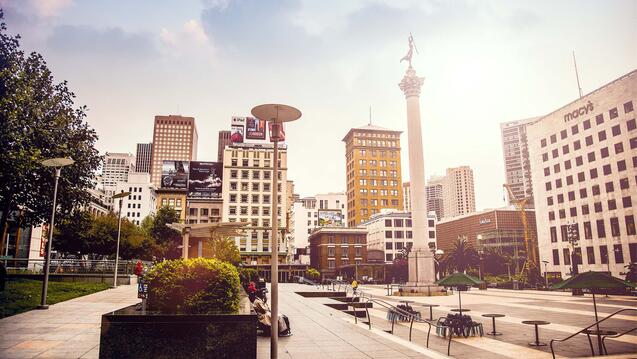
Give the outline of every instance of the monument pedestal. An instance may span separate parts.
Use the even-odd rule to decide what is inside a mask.
[[[416,249],[410,253],[408,257],[409,279],[404,288],[403,289],[403,295],[429,296],[442,295],[446,295],[446,292],[443,287],[436,285],[432,279],[436,278],[433,255],[429,249]]]

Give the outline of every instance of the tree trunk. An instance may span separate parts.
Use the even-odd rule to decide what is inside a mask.
[[[8,219],[10,208],[10,202],[8,201],[2,204],[1,208],[2,212],[0,215],[0,227],[2,235],[0,239],[0,255],[4,254],[6,250],[5,248],[8,243],[6,242],[8,229]]]

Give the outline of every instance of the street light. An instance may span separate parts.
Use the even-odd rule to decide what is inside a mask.
[[[294,121],[301,117],[301,112],[297,109],[290,106],[279,104],[264,104],[255,107],[251,110],[251,114],[255,117],[269,122],[271,126],[270,138],[273,143],[274,149],[274,153],[272,183],[272,221],[271,256],[271,344],[270,354],[271,358],[276,359],[278,354],[278,248],[278,171],[279,167],[278,150],[278,141],[285,138],[280,137],[282,130],[282,123]]]
[[[544,263],[545,269],[544,273],[545,279],[545,285],[548,289],[548,281],[547,270],[547,266],[549,262],[547,260],[543,260],[542,263]]]
[[[112,287],[115,288],[117,287],[118,262],[119,256],[120,241],[121,229],[121,215],[122,209],[123,199],[131,194],[131,192],[122,192],[117,194],[112,197],[114,199],[120,199],[119,203],[118,222],[117,242],[116,249],[116,253],[114,273],[114,282]]]
[[[57,189],[62,167],[71,165],[75,162],[70,158],[54,158],[50,159],[42,160],[41,164],[46,167],[51,167],[55,168],[55,180],[52,211],[49,229],[49,238],[46,245],[46,251],[44,271],[44,278],[41,295],[41,302],[37,309],[48,309],[48,305],[46,303],[50,265],[50,259],[52,244],[52,238],[53,236],[57,196]]]
[[[479,279],[482,280],[483,280],[482,270],[483,256],[484,253],[482,239],[483,241],[483,237],[480,233],[478,236],[477,234],[477,242],[480,247],[480,249],[478,249],[479,259]]]

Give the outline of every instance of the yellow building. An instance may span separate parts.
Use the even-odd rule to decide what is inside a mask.
[[[186,215],[187,211],[186,207],[187,203],[187,190],[181,190],[169,189],[161,188],[156,190],[156,196],[157,210],[164,206],[167,206],[176,210],[179,215],[180,220],[181,224],[186,222]]]
[[[346,145],[346,171],[348,214],[348,227],[354,227],[365,221],[372,215],[378,213],[384,208],[403,209],[403,201],[401,171],[400,144],[400,137],[401,131],[396,131],[369,124],[361,127],[351,129],[343,139]]]

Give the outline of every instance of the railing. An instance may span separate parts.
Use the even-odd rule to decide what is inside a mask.
[[[550,347],[553,359],[555,359],[554,342],[564,342],[580,334],[586,334],[588,338],[589,343],[593,356],[595,355],[593,345],[590,337],[590,333],[586,332],[593,327],[597,327],[601,323],[611,318],[620,313],[627,311],[633,311],[637,312],[637,309],[631,308],[623,308],[609,315],[602,319],[597,321],[590,325],[567,337],[562,339],[551,339],[550,343]],[[603,340],[607,337],[615,338],[637,329],[637,328],[634,328],[620,334],[614,335],[605,335],[601,340],[603,353],[607,353],[607,351]]]
[[[115,266],[115,260],[63,259],[51,259],[49,271],[50,274],[113,274]],[[44,259],[25,259],[20,258],[16,259],[7,259],[3,260],[7,269],[10,273],[21,274],[42,274],[44,271]],[[118,266],[118,275],[128,275],[133,274],[137,260],[120,260]],[[148,261],[141,261],[146,267],[152,264]]]
[[[304,277],[300,276],[295,276],[292,278],[297,278],[300,284],[307,284],[318,287],[319,289],[321,286],[321,284],[315,282]]]
[[[610,338],[613,339],[618,338],[633,331],[637,330],[637,327],[634,327],[630,329],[620,333],[613,335],[606,335],[602,337],[602,346],[604,350],[604,354],[606,355],[608,354],[606,348],[605,344],[605,340],[606,338]]]
[[[436,324],[431,321],[425,320],[413,313],[395,306],[383,300],[374,297],[370,294],[365,293],[361,290],[358,290],[355,296],[350,304],[354,310],[355,323],[358,324],[357,317],[358,319],[355,303],[370,303],[378,305],[409,320],[409,341],[411,341],[414,322],[428,325],[426,347],[429,348],[430,333],[432,327],[441,328],[445,328],[445,334],[449,333],[449,337],[447,345],[447,355],[450,356],[450,348],[453,332],[450,327],[440,324]],[[371,317],[369,313],[369,306],[365,305],[366,316],[369,329],[372,329]],[[393,334],[397,316],[393,314],[391,322],[392,325],[390,333]],[[360,299],[355,302],[355,298]]]

